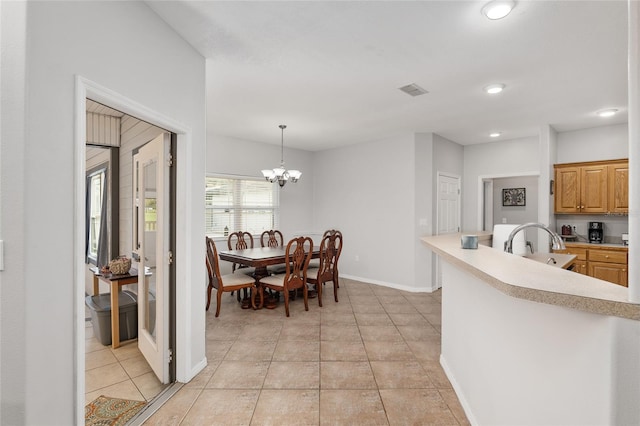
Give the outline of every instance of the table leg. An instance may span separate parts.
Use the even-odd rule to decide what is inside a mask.
[[[120,346],[119,325],[119,297],[118,293],[119,287],[117,281],[111,281],[111,319],[112,341],[112,346],[114,350]]]

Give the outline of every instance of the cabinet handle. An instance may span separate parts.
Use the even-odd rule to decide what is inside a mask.
[[[626,272],[626,269],[622,269],[622,272]]]
[[[609,255],[605,255],[605,258],[608,259],[609,259],[610,256]]]

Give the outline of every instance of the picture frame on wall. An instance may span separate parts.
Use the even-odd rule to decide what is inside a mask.
[[[502,191],[502,206],[526,206],[526,188],[503,188]]]

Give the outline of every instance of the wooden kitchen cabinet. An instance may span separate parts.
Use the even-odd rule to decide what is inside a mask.
[[[624,161],[622,162],[608,165],[608,212],[617,213],[628,214],[629,204],[628,188],[629,184],[629,172],[628,161]]]
[[[553,250],[556,252],[576,255],[574,262],[574,271],[583,274],[624,286],[628,286],[628,273],[627,248],[623,247],[605,247],[578,243],[576,244],[566,243],[566,250]]]
[[[554,211],[558,214],[604,214],[610,212],[616,212],[623,213],[628,210],[628,160],[613,160],[597,162],[561,164],[554,165],[555,172]]]

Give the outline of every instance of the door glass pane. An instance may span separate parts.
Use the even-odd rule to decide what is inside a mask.
[[[145,310],[144,327],[152,337],[155,343],[156,333],[156,311],[155,307],[156,293],[156,256],[157,252],[156,235],[156,222],[157,218],[156,191],[157,162],[153,161],[144,165],[144,186],[143,191],[144,197],[142,205],[144,209],[144,230],[143,238],[145,274],[145,290],[142,303],[145,303]]]

